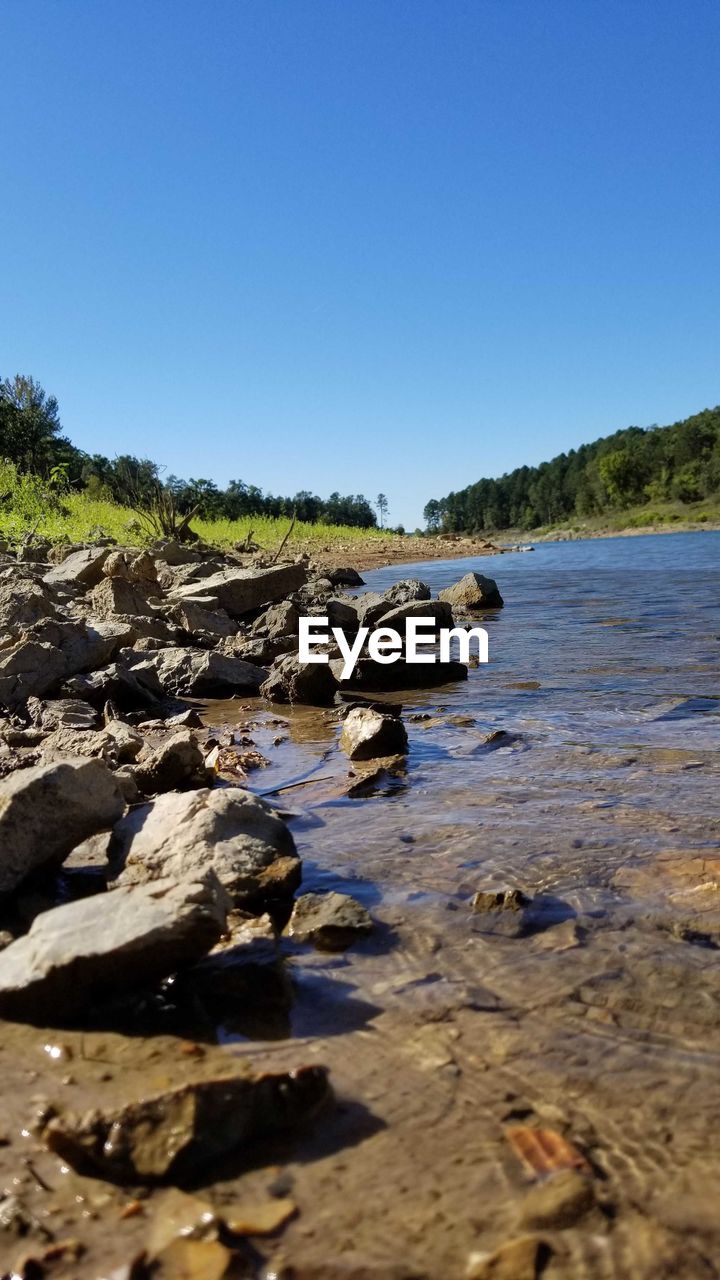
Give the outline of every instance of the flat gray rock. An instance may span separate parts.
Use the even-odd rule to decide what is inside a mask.
[[[216,944],[225,927],[228,901],[213,873],[208,871],[182,883],[166,880],[143,886],[125,887],[65,904],[38,915],[28,933],[0,953],[0,1015],[23,1021],[52,1023],[91,1012],[95,1002],[149,985],[202,958]]]
[[[211,608],[220,607],[234,618],[283,599],[303,586],[307,579],[307,571],[302,564],[289,564],[260,569],[226,569],[201,580],[176,589],[171,593],[174,599],[182,600],[186,595],[198,603],[207,597]]]

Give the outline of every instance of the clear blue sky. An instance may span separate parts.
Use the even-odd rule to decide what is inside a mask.
[[[139,453],[186,477],[240,478],[276,492],[387,492],[392,520],[414,527],[428,498],[524,463],[533,463],[621,426],[671,421],[720,401],[720,6],[713,0],[99,0],[3,0],[0,10],[0,375],[30,372],[58,397],[66,433],[88,451]]]

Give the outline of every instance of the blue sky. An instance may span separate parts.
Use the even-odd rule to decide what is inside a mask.
[[[148,455],[181,476],[243,479],[275,492],[386,492],[392,521],[414,527],[428,498],[526,462],[533,463],[624,425],[672,421],[719,401],[720,133],[720,7],[711,0],[283,0],[3,0],[0,11],[0,375],[30,372],[58,397],[66,433],[87,451]]]

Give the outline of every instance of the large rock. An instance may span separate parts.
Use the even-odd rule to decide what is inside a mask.
[[[397,605],[419,600],[429,600],[431,596],[431,591],[428,585],[417,579],[403,579],[394,584],[383,593],[385,599],[389,601],[391,605]]]
[[[205,766],[203,753],[194,734],[188,728],[182,728],[156,748],[141,757],[133,773],[134,778],[141,792],[147,796],[182,788],[206,786],[211,779]]]
[[[301,867],[292,836],[284,821],[260,798],[240,788],[228,787],[167,794],[129,814],[115,829],[118,862],[123,868],[118,878],[119,884],[138,883],[168,876],[178,879],[188,878],[200,868],[211,866],[236,905],[256,907],[265,900],[290,894],[297,888],[301,878]]]
[[[360,658],[356,664],[353,672],[347,680],[340,679],[345,659],[333,660],[330,665],[340,683],[340,691],[349,690],[364,692],[394,692],[442,685],[459,680],[467,680],[468,668],[458,661],[438,662],[430,664],[409,664],[402,658],[391,664],[383,665],[366,658]]]
[[[252,630],[254,634],[262,634],[272,638],[297,635],[298,629],[299,610],[295,604],[290,601],[284,601],[272,606],[259,617],[253,625]]]
[[[406,730],[401,720],[397,717],[384,714],[374,709],[365,707],[355,707],[350,709],[345,719],[340,739],[340,747],[354,760],[363,760],[400,754],[406,752],[408,743]]]
[[[230,657],[220,651],[183,648],[164,648],[133,664],[131,670],[141,681],[145,670],[153,671],[166,693],[202,696],[216,694],[230,694],[238,691],[247,694],[257,693],[267,674],[265,670],[240,658]]]
[[[364,585],[364,580],[355,568],[343,567],[327,570],[326,576],[333,586],[354,587]]]
[[[79,899],[38,915],[28,934],[0,953],[0,1015],[28,1022],[58,1021],[93,1012],[94,1003],[155,982],[202,958],[215,944],[224,930],[229,902],[213,872],[207,870],[184,882],[165,880],[148,885],[114,889],[110,893]]]
[[[269,675],[260,688],[261,695],[271,701],[283,703],[304,704],[318,706],[329,706],[333,704],[337,687],[337,680],[328,663],[301,663],[296,654],[288,654],[275,662]]]
[[[453,623],[452,610],[450,604],[440,600],[414,599],[399,604],[391,605],[387,611],[379,615],[373,622],[376,627],[397,629],[402,635],[405,630],[404,625],[408,619],[423,618],[432,619],[436,627],[452,627]]]
[[[211,608],[219,606],[232,616],[237,617],[282,599],[302,587],[307,578],[307,570],[302,564],[289,564],[260,569],[226,569],[202,580],[176,589],[172,594],[177,600],[189,596],[198,601],[209,599]]]
[[[503,601],[496,583],[493,579],[474,572],[469,572],[455,584],[439,593],[439,599],[447,602],[454,608],[478,609],[502,607]]]
[[[93,614],[99,618],[110,618],[115,615],[134,616],[153,616],[153,611],[141,586],[127,578],[116,574],[104,577],[92,590],[90,597],[90,603]]]
[[[124,803],[120,790],[107,768],[98,759],[83,759],[36,766],[14,773],[0,783],[0,893],[9,893],[32,871],[46,864],[61,862],[79,842],[96,832],[113,825],[123,813]]]
[[[0,651],[0,703],[12,708],[19,706],[30,696],[41,696],[55,687],[63,680],[75,674],[90,671],[109,662],[122,645],[133,635],[127,627],[112,623],[57,622],[52,620],[46,620],[23,632],[14,644]]]
[[[7,579],[0,581],[0,630],[8,630],[14,633],[24,627],[30,626],[44,619],[57,617],[57,611],[47,589],[31,579]]]
[[[103,567],[111,551],[110,546],[85,548],[73,552],[46,573],[43,580],[49,585],[74,585],[86,587],[94,586],[101,580]]]
[[[199,632],[204,632],[214,636],[227,637],[235,636],[238,631],[238,624],[223,610],[214,611],[198,603],[193,599],[189,598],[184,600],[182,604],[174,608],[173,615],[180,626],[190,633]]]
[[[247,1069],[228,1076],[184,1084],[163,1093],[112,1108],[52,1118],[43,1135],[50,1149],[79,1172],[97,1174],[114,1182],[149,1183],[160,1181],[184,1181],[206,1166],[213,1170],[224,1155],[275,1133],[285,1134],[287,1130],[310,1119],[332,1096],[325,1067],[312,1065],[276,1073],[258,1073]],[[192,1274],[208,1276],[203,1266]],[[172,1275],[190,1275],[183,1267]]]

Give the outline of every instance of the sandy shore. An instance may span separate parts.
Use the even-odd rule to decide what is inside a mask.
[[[305,546],[300,541],[292,547],[296,554],[306,550],[314,564],[326,569],[351,566],[361,571],[383,567],[395,563],[413,563],[433,560],[492,555],[498,554],[510,548],[501,547],[485,538],[455,535],[441,535],[429,538],[396,535],[382,540],[375,537],[345,543],[329,544],[322,548]]]

